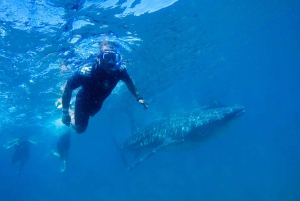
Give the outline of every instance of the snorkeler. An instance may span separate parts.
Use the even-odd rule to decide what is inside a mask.
[[[57,141],[57,151],[56,153],[53,149],[47,156],[51,154],[59,158],[63,161],[63,167],[61,171],[61,172],[65,172],[67,169],[68,159],[68,155],[70,146],[71,130],[68,130],[68,131],[60,135]]]
[[[101,108],[104,101],[110,94],[120,80],[124,82],[129,90],[134,96],[138,102],[144,106],[144,108],[149,108],[145,101],[140,95],[132,79],[127,72],[126,67],[122,63],[122,57],[119,51],[120,47],[117,42],[106,40],[101,40],[100,53],[96,62],[90,67],[83,67],[80,71],[75,73],[72,77],[67,80],[62,96],[62,122],[69,127],[70,123],[77,133],[82,133],[86,131],[90,117],[95,115]],[[73,89],[74,90],[79,87],[81,87],[76,96],[75,108],[74,115],[69,113],[69,107]],[[109,33],[107,36],[116,37],[113,33]]]
[[[4,147],[7,149],[14,147],[14,152],[10,160],[11,164],[18,164],[17,174],[20,174],[21,171],[24,167],[29,158],[30,154],[29,155],[30,150],[30,146],[31,144],[35,144],[37,143],[28,139],[28,136],[24,135],[19,138],[8,142],[6,146],[5,144]]]

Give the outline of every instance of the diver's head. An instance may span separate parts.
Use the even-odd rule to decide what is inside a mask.
[[[101,43],[101,47],[99,57],[101,65],[107,70],[114,71],[119,69],[121,65],[122,61],[122,59],[121,55],[118,50],[118,45],[113,42],[106,41],[102,41]]]

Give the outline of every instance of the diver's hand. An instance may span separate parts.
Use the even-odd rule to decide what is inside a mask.
[[[69,112],[63,112],[62,119],[62,123],[66,125],[66,126],[70,126],[71,118]]]
[[[138,102],[144,106],[144,109],[148,109],[148,105],[145,101],[144,99],[139,99]]]

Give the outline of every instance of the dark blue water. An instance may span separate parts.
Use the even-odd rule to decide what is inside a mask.
[[[13,0],[0,2],[0,142],[1,146],[24,133],[29,133],[37,145],[31,145],[30,158],[20,175],[16,175],[17,167],[9,162],[13,150],[0,149],[0,201],[118,200],[261,200],[300,201],[300,92],[300,1],[172,1],[63,1],[53,0],[39,1]],[[60,173],[62,164],[59,159],[45,156],[55,147],[60,128],[61,111],[54,105],[61,95],[62,88],[67,78],[80,67],[84,66],[91,55],[96,55],[98,34],[111,30],[115,32],[124,40],[124,57],[133,61],[126,67],[149,106],[146,112],[133,98],[124,85],[120,84],[105,102],[100,112],[90,120],[88,131],[81,135],[72,133],[68,172]],[[181,152],[159,152],[130,172],[126,171],[111,135],[120,143],[130,135],[130,119],[124,110],[128,110],[139,124],[146,125],[158,118],[184,110],[190,110],[202,106],[212,99],[217,99],[227,105],[240,104],[245,106],[246,114],[221,136],[204,144],[197,149]],[[67,66],[67,71],[62,69],[63,64]]]

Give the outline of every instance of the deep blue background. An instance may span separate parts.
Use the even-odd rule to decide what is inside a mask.
[[[134,57],[142,64],[140,69],[138,64],[128,69],[150,106],[149,111],[144,111],[129,94],[113,94],[105,103],[100,113],[91,119],[87,132],[82,135],[73,134],[70,152],[70,168],[65,174],[60,173],[61,162],[55,158],[44,158],[47,153],[56,146],[57,128],[47,130],[46,135],[34,135],[39,144],[31,148],[31,157],[19,178],[15,175],[16,167],[9,165],[9,159],[13,150],[0,150],[0,201],[65,200],[261,200],[300,201],[300,95],[299,91],[300,81],[300,1],[283,2],[279,1],[266,2],[207,1],[195,3],[197,7],[192,11],[198,14],[190,32],[178,32],[176,41],[160,35],[154,38],[158,41],[151,42],[151,37],[140,29],[140,36],[145,44],[151,44],[155,50],[148,53],[144,44]],[[156,117],[182,110],[187,110],[197,107],[210,98],[217,98],[227,105],[242,104],[246,109],[245,115],[232,126],[226,133],[194,150],[182,152],[161,152],[148,159],[131,172],[127,172],[114,143],[110,135],[113,134],[120,141],[130,134],[130,121],[122,109],[124,105],[129,107],[137,121],[143,124],[153,121]],[[168,22],[168,27],[180,29],[185,21],[181,21],[190,7],[182,0],[167,8],[135,18],[131,17],[125,18],[141,24],[144,19],[159,21],[160,17],[177,14],[180,20]],[[159,46],[169,39],[176,58],[168,66],[144,65],[147,60],[151,61],[171,50],[166,46]],[[157,84],[154,80],[145,79],[146,76],[154,77],[153,72],[164,77],[161,83]],[[110,107],[114,100],[122,100],[127,99],[120,107]],[[25,132],[39,133],[35,128],[31,130],[17,130],[18,134]],[[2,132],[1,143],[5,144],[8,134]],[[179,63],[186,68],[182,71],[174,67]],[[188,67],[184,66],[184,60],[192,57]],[[163,24],[158,24],[159,28],[153,29],[153,36],[156,29],[164,30]],[[200,54],[193,54],[198,47]],[[59,113],[52,119],[60,119]],[[182,53],[180,47],[186,48]]]

